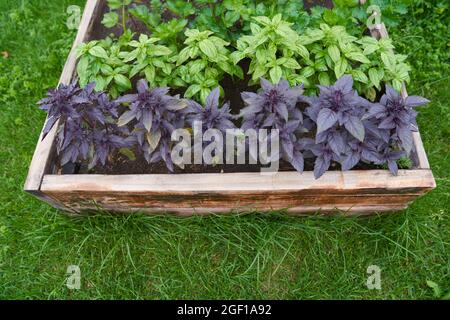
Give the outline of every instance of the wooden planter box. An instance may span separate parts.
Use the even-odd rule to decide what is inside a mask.
[[[413,160],[415,165],[413,170],[399,170],[398,176],[394,176],[386,170],[346,171],[327,171],[320,179],[315,180],[312,172],[280,172],[273,175],[262,175],[258,173],[190,174],[111,175],[65,175],[55,174],[55,141],[57,124],[44,140],[40,136],[30,167],[24,190],[58,208],[72,213],[100,209],[118,212],[175,213],[183,215],[215,213],[225,213],[233,210],[241,212],[286,209],[291,213],[343,212],[347,214],[364,214],[405,209],[411,201],[435,188],[435,182],[423,146],[419,133],[414,133],[414,145]],[[73,48],[82,42],[89,41],[92,29],[99,24],[106,0],[88,0],[77,36]],[[76,60],[72,49],[61,76],[60,83],[69,83],[74,74]],[[383,25],[378,25],[372,31],[372,35],[378,37],[388,36]]]

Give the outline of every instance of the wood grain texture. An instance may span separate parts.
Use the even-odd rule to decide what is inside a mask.
[[[396,178],[384,170],[371,170],[369,171],[327,172],[317,181],[311,172],[300,173],[294,172],[280,172],[273,175],[262,175],[258,173],[139,175],[113,176],[109,175],[46,175],[43,180],[42,191],[56,201],[75,211],[102,209],[108,211],[139,211],[151,213],[173,212],[185,215],[189,213],[224,212],[235,210],[243,212],[276,210],[290,208],[289,212],[315,212],[322,209],[326,212],[335,209],[346,211],[359,212],[363,206],[366,211],[391,211],[395,208],[405,207],[410,202],[435,187],[430,170],[401,170]]]
[[[346,191],[363,193],[367,190],[390,193],[394,191],[405,190],[405,192],[415,194],[424,189],[435,187],[430,170],[399,170],[398,176],[393,176],[388,170],[371,170],[361,171],[355,170],[346,172],[336,171],[328,171],[319,179],[315,179],[312,172],[305,172],[301,174],[297,172],[281,172],[271,175],[263,175],[259,173],[177,174],[131,175],[48,175],[44,176],[41,190],[45,192],[56,191],[70,191],[93,192],[99,191],[110,192],[162,192],[168,193],[191,192],[228,192],[294,190],[301,190],[306,193],[310,192],[314,194],[321,190],[340,193]]]
[[[48,173],[54,159],[53,157],[55,152],[55,139],[59,122],[57,122],[43,140],[43,130],[41,133],[29,168],[29,172],[23,189],[30,192],[34,191],[35,193],[39,190],[44,174]],[[79,26],[78,32],[70,53],[66,62],[60,79],[59,84],[69,84],[74,74],[76,67],[76,61],[75,48],[80,44],[89,38],[90,31],[96,16],[102,3],[102,0],[88,0]]]
[[[30,170],[25,189],[54,206],[73,214],[100,209],[122,213],[138,211],[148,213],[173,213],[181,215],[261,211],[285,209],[289,213],[296,214],[317,213],[335,213],[347,215],[392,211],[404,209],[411,201],[435,188],[435,182],[418,132],[414,134],[415,155],[418,170],[400,170],[398,176],[394,176],[386,170],[351,171],[346,172],[334,171],[327,172],[317,181],[311,172],[281,172],[271,175],[264,175],[257,173],[199,174],[110,175],[53,175],[50,169],[53,160],[56,127],[47,138],[39,142]],[[89,32],[105,1],[101,0],[88,0],[82,22],[74,47],[84,40],[89,40]],[[72,50],[61,77],[61,83],[68,83],[73,76],[76,61]],[[377,25],[371,31],[373,36],[379,38],[388,36],[384,25]],[[406,88],[401,93],[407,95]]]

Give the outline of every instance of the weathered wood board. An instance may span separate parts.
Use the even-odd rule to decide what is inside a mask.
[[[316,181],[312,172],[281,172],[271,175],[262,175],[258,173],[186,174],[126,175],[59,175],[54,173],[56,126],[44,139],[39,138],[24,189],[39,198],[64,211],[75,213],[100,209],[117,212],[173,213],[183,215],[217,213],[279,210],[284,209],[292,213],[323,213],[366,214],[404,209],[411,201],[436,187],[419,132],[414,133],[414,160],[416,165],[414,170],[400,170],[398,176],[393,176],[386,170],[357,170],[345,172],[329,171]],[[88,41],[95,22],[99,19],[105,4],[105,0],[88,0],[73,48],[84,41]],[[73,49],[63,70],[60,83],[69,83],[73,76],[76,62]],[[387,37],[387,32],[384,25],[377,25],[371,30],[374,37]],[[406,96],[405,88],[402,94]]]

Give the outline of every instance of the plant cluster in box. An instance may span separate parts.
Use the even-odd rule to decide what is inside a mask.
[[[280,151],[275,160],[282,160],[301,173],[307,160],[312,164],[317,179],[333,166],[349,170],[362,163],[388,167],[393,174],[397,173],[399,160],[407,158],[413,149],[412,132],[417,130],[415,108],[429,102],[421,97],[402,97],[399,93],[403,84],[409,81],[409,69],[405,56],[396,54],[391,39],[376,39],[364,35],[362,8],[345,1],[336,1],[333,9],[314,7],[307,13],[300,1],[281,0],[277,1],[238,0],[150,1],[108,0],[108,8],[102,20],[107,37],[82,44],[77,49],[77,81],[49,92],[48,97],[40,102],[41,108],[49,113],[44,135],[48,133],[57,121],[57,151],[62,166],[68,163],[88,163],[91,169],[108,164],[114,166],[119,154],[126,155],[131,162],[139,155],[149,163],[164,163],[168,170],[173,172],[176,166],[171,157],[174,130],[192,128],[197,121],[202,122],[202,132],[215,128],[224,134],[229,129],[267,129],[270,133],[267,139],[271,140],[275,131],[279,136]],[[382,6],[382,12],[397,12],[397,7]],[[241,91],[241,97],[230,91],[225,82]]]

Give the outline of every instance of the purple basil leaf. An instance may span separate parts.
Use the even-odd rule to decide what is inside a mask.
[[[388,167],[391,173],[396,176],[398,175],[398,166],[396,162],[397,161],[390,160],[387,162],[388,166]]]
[[[351,169],[358,164],[361,158],[359,153],[357,152],[351,152],[344,160],[342,163],[342,170],[347,171]]]
[[[354,116],[350,116],[348,120],[344,125],[347,130],[356,138],[360,141],[364,141],[365,131],[364,126],[361,120],[358,118]]]
[[[429,100],[419,96],[409,96],[406,98],[405,105],[405,106],[410,107],[416,107],[424,105],[429,103],[430,102]]]
[[[411,130],[407,127],[409,126],[401,126],[397,128],[397,133],[398,137],[400,140],[404,149],[408,154],[411,152],[413,145],[413,139]]]
[[[316,179],[318,179],[328,170],[331,163],[329,158],[327,158],[323,156],[318,156],[315,161],[314,170],[314,175]]]
[[[297,171],[302,173],[304,170],[304,158],[302,153],[300,152],[295,152],[293,156],[290,161],[291,164]]]
[[[336,113],[330,109],[326,108],[322,109],[321,109],[318,115],[317,122],[318,130],[317,128],[317,133],[320,133],[330,128],[334,125],[335,125],[338,119]]]

